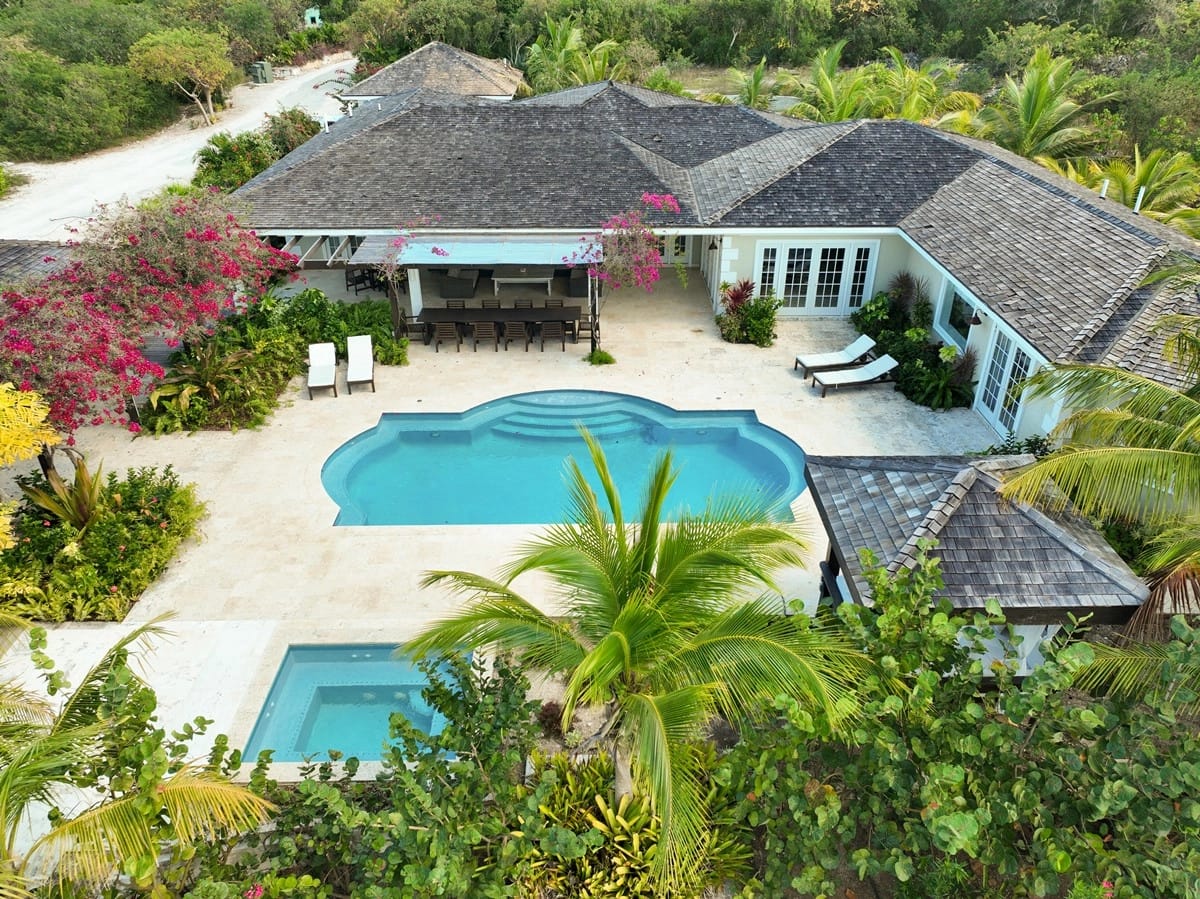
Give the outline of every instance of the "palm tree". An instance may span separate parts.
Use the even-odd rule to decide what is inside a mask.
[[[1200,598],[1200,450],[1200,384],[1194,376],[1200,369],[1200,316],[1170,316],[1158,325],[1171,332],[1164,355],[1191,375],[1192,386],[1180,391],[1123,369],[1081,364],[1056,366],[1033,377],[1026,383],[1034,396],[1060,397],[1074,409],[1051,436],[1064,443],[1060,449],[1019,473],[1001,488],[1010,498],[1060,509],[1071,503],[1083,514],[1117,522],[1140,523],[1157,532],[1142,563],[1153,591],[1135,623],[1135,630],[1152,631],[1169,602],[1179,611]]]
[[[607,39],[590,47],[583,46],[575,56],[570,77],[574,84],[587,84],[612,79],[622,79],[627,71],[627,62],[621,55],[621,45],[613,39]]]
[[[126,664],[130,648],[163,631],[155,622],[136,629],[112,647],[56,711],[42,698],[16,688],[11,682],[0,687],[0,821],[5,829],[0,844],[0,897],[16,899],[33,896],[33,883],[43,875],[97,892],[122,870],[139,882],[153,881],[164,846],[190,847],[226,829],[247,830],[263,822],[271,808],[269,803],[207,768],[169,763],[170,774],[156,775],[150,758],[134,782],[121,789],[115,785],[84,812],[58,820],[23,856],[17,854],[17,838],[33,805],[44,801],[54,807],[60,790],[88,785],[95,776],[98,759],[111,749],[112,735],[133,720],[134,713],[112,712],[112,684],[121,683],[132,693],[147,689]],[[15,623],[6,616],[0,627]]]
[[[527,53],[525,69],[531,86],[536,92],[541,93],[562,89],[573,83],[572,75],[576,70],[576,60],[584,48],[583,31],[576,22],[569,18],[556,20],[547,15],[545,22],[545,34],[539,36]]]
[[[894,47],[885,47],[884,51],[891,63],[874,69],[875,81],[876,113],[887,118],[899,118],[958,131],[964,131],[983,101],[977,94],[952,89],[962,67],[940,59],[927,59],[917,68],[910,67],[902,51]]]
[[[1047,46],[1035,51],[1020,82],[1008,76],[995,104],[984,107],[977,113],[974,129],[977,134],[1013,152],[1031,159],[1059,159],[1077,154],[1094,142],[1094,132],[1082,120],[1088,110],[1109,97],[1098,97],[1084,104],[1077,103],[1069,95],[1080,88],[1086,76],[1080,72],[1074,72],[1071,59],[1052,57]]]
[[[736,68],[729,68],[729,73],[736,83],[738,104],[755,110],[768,110],[771,100],[778,92],[777,84],[768,82],[766,78],[766,58],[764,57],[748,74]]]
[[[785,111],[787,115],[823,122],[832,122],[873,116],[878,102],[874,92],[875,80],[873,72],[867,67],[839,71],[842,53],[847,43],[843,40],[819,52],[812,60],[810,75],[806,78],[800,78],[790,73],[781,73],[780,82],[784,92],[799,97],[798,102]]]
[[[644,788],[664,826],[657,869],[665,884],[689,882],[697,870],[698,844],[707,819],[694,747],[718,714],[737,722],[764,713],[774,695],[793,695],[836,726],[859,708],[855,692],[870,664],[840,633],[783,616],[768,598],[746,601],[735,597],[752,588],[773,588],[776,570],[800,563],[803,544],[794,528],[773,523],[758,501],[739,497],[711,503],[701,515],[686,515],[671,525],[660,524],[666,499],[676,475],[669,451],[658,458],[649,480],[639,523],[627,522],[604,455],[597,441],[585,431],[583,435],[605,496],[603,506],[574,459],[569,462],[572,522],[556,526],[528,544],[497,580],[461,571],[431,571],[423,584],[445,584],[473,599],[464,610],[430,627],[405,648],[418,655],[489,645],[514,656],[530,669],[566,679],[563,722],[568,727],[578,705],[602,706],[606,717],[589,745],[608,744],[616,761],[618,795]],[[562,605],[554,615],[545,613],[513,591],[512,581],[528,571],[548,574]]]

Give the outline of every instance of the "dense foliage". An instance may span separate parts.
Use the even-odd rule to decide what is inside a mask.
[[[190,743],[212,723],[201,717],[168,732],[157,720],[155,693],[139,676],[131,653],[164,631],[152,622],[125,635],[72,685],[46,652],[46,632],[38,627],[29,631],[30,662],[44,684],[41,690],[18,678],[0,684],[0,893],[9,899],[31,899],[36,895],[77,896],[113,895],[122,887],[141,895],[168,896],[189,874],[195,846],[213,838],[218,831],[251,829],[263,822],[271,808],[265,801],[224,778],[214,764],[192,762]],[[6,650],[24,623],[0,612],[0,642]]]
[[[0,320],[4,336],[0,343],[0,374],[23,389],[36,389],[51,406],[50,422],[68,435],[85,423],[126,420],[127,404],[164,373],[143,355],[143,340],[155,334],[173,345],[198,338],[211,331],[219,317],[258,300],[269,284],[291,270],[296,258],[269,247],[239,223],[223,199],[209,192],[182,196],[164,195],[134,207],[105,209],[91,222],[83,240],[72,248],[71,264],[23,288],[4,292]]]
[[[143,591],[163,572],[183,541],[193,534],[205,510],[191,485],[182,485],[171,467],[159,471],[151,468],[131,469],[121,479],[111,472],[105,480],[79,463],[86,475],[66,485],[66,495],[54,511],[27,493],[12,518],[13,545],[0,554],[0,608],[27,618],[50,621],[121,620]],[[41,474],[19,477],[18,483],[53,497],[59,494]]]
[[[722,284],[722,313],[715,318],[722,338],[728,342],[753,344],[760,347],[767,347],[772,345],[776,336],[775,327],[781,302],[769,292],[764,295],[756,295],[754,282],[746,279],[734,284]]]
[[[976,358],[970,351],[960,354],[957,349],[932,342],[933,309],[924,284],[907,273],[901,271],[892,279],[886,292],[878,294],[851,315],[851,320],[860,331],[876,340],[875,356],[889,354],[900,364],[895,373],[896,389],[915,402],[938,410],[970,405],[974,395],[973,386]]]
[[[659,823],[642,797],[613,798],[613,762],[603,753],[572,764],[565,756],[544,757],[534,753],[537,703],[527,700],[528,680],[504,659],[491,671],[457,657],[421,665],[431,680],[423,699],[446,718],[445,730],[433,738],[416,729],[401,715],[392,715],[392,739],[384,753],[383,772],[372,781],[350,780],[359,765],[352,759],[341,773],[330,763],[304,766],[305,779],[295,786],[281,786],[267,778],[268,768],[258,765],[251,786],[279,807],[273,828],[253,835],[235,849],[232,843],[217,844],[201,855],[200,879],[189,894],[194,899],[234,899],[241,894],[316,896],[399,897],[613,896],[659,897],[650,868],[658,849]],[[749,849],[728,822],[727,803],[705,844],[703,882],[717,884],[748,871]],[[700,896],[699,888],[670,894],[685,899]],[[711,766],[712,750],[697,749]],[[535,758],[527,777],[526,759]]]
[[[319,132],[321,125],[300,108],[289,108],[267,116],[262,128],[233,135],[228,132],[218,132],[196,153],[197,167],[192,184],[202,187],[216,187],[226,191],[232,191],[250,180]]]
[[[247,311],[223,319],[212,334],[185,345],[172,360],[168,373],[150,393],[138,416],[141,427],[156,435],[184,430],[233,430],[261,425],[279,403],[279,399],[289,381],[303,370],[306,346],[311,343],[332,342],[344,357],[348,335],[371,334],[375,360],[383,365],[407,365],[407,339],[393,337],[389,304],[385,301],[367,301],[345,305],[328,299],[320,290],[308,289],[284,300],[269,294]]]
[[[941,582],[935,562],[925,557],[890,580],[880,568],[869,573],[874,608],[844,604],[839,615],[889,678],[899,678],[909,687],[902,696],[875,694],[848,740],[829,736],[824,721],[789,702],[780,702],[777,726],[753,730],[732,752],[723,777],[741,794],[740,819],[756,829],[764,893],[781,896],[790,887],[804,894],[830,894],[836,874],[852,869],[860,878],[886,874],[900,883],[896,896],[1053,896],[1072,884],[1111,883],[1116,898],[1190,895],[1200,866],[1200,735],[1183,710],[1197,695],[1178,686],[1190,667],[1193,684],[1200,659],[1198,634],[1177,621],[1175,642],[1151,670],[1156,689],[1122,697],[1084,697],[1070,690],[1075,676],[1094,656],[1089,644],[1047,646],[1047,662],[1023,681],[1013,680],[1011,660],[985,671],[979,655],[1005,628],[996,610],[974,615],[954,614],[945,600],[931,601]]]

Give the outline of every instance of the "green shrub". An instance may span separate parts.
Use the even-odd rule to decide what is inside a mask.
[[[584,358],[587,362],[593,365],[606,365],[615,364],[616,360],[611,354],[601,349],[597,349],[588,353]]]
[[[306,344],[326,342],[334,343],[339,353],[344,355],[348,333],[347,326],[339,303],[331,300],[319,289],[309,288],[279,302],[271,307],[268,314],[270,322],[281,326],[294,333]]]
[[[226,132],[215,133],[196,155],[197,169],[191,183],[200,187],[217,187],[226,191],[231,191],[241,186],[266,169],[281,157],[271,137],[261,131],[246,131],[236,135]]]
[[[160,575],[185,539],[192,535],[205,510],[191,485],[181,485],[170,465],[161,471],[151,468],[130,469],[123,479],[109,473],[103,492],[103,501],[84,530],[50,516],[27,499],[20,504],[11,522],[15,544],[0,554],[0,592],[6,610],[32,619],[52,621],[121,620],[144,590]],[[49,489],[41,474],[17,478],[22,487]]]
[[[321,131],[321,124],[304,110],[297,107],[280,109],[277,113],[268,114],[266,123],[262,130],[274,146],[279,157],[283,157],[297,148]]]
[[[776,335],[775,329],[777,313],[782,303],[770,292],[762,296],[754,296],[754,281],[743,280],[731,285],[722,285],[722,302],[724,311],[716,320],[720,334],[725,341],[736,343],[750,343],[760,347],[772,346]]]

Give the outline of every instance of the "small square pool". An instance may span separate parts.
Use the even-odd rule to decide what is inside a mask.
[[[243,754],[248,761],[254,761],[261,750],[272,748],[274,761],[291,762],[325,755],[332,749],[363,760],[381,760],[383,744],[388,740],[390,715],[395,711],[404,714],[417,728],[432,735],[440,732],[446,723],[443,716],[427,704],[421,694],[428,681],[424,674],[410,661],[393,657],[397,646],[389,644],[348,644],[340,645],[293,645],[288,648]]]

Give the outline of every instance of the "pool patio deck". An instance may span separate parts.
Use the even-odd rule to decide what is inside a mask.
[[[183,481],[194,482],[209,509],[200,540],[189,545],[121,624],[76,624],[53,627],[48,651],[68,672],[86,669],[126,629],[170,612],[172,637],[146,658],[147,676],[160,695],[159,719],[170,728],[201,714],[216,721],[209,734],[227,733],[233,746],[244,746],[287,644],[402,641],[456,606],[447,592],[418,588],[421,572],[437,567],[493,573],[530,531],[527,526],[331,527],[337,510],[322,488],[320,473],[325,460],[341,443],[376,424],[383,412],[459,411],[508,394],[556,388],[592,389],[637,394],[679,409],[754,409],[762,422],[791,436],[810,454],[911,454],[977,451],[998,439],[977,414],[966,409],[937,414],[912,404],[886,385],[830,394],[825,400],[792,370],[796,352],[833,349],[847,344],[855,332],[845,319],[782,320],[773,348],[729,345],[719,339],[699,274],[693,271],[686,291],[668,272],[654,294],[621,290],[607,300],[601,315],[603,347],[616,357],[616,365],[593,367],[582,361],[588,342],[536,349],[441,351],[415,344],[407,367],[376,367],[376,390],[344,390],[344,361],[339,370],[339,397],[323,391],[309,401],[300,378],[292,383],[279,410],[260,431],[135,438],[116,427],[85,429],[77,435],[78,447],[109,472],[133,466],[172,464]],[[788,594],[816,600],[816,563],[827,550],[815,514],[808,515],[812,564],[785,584]],[[516,585],[531,600],[543,599],[542,583],[530,576]],[[812,507],[805,494],[797,506],[802,515]]]

